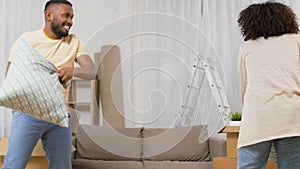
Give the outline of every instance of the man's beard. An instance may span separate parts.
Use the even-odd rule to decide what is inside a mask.
[[[59,28],[61,28],[60,24],[54,21],[54,22],[51,23],[51,29],[53,32],[57,37],[58,38],[64,37],[68,36],[68,31],[64,32],[64,31]]]

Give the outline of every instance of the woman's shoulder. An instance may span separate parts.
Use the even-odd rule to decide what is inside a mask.
[[[292,40],[293,39],[299,41],[300,39],[300,34],[296,34],[292,33],[294,34],[290,33],[292,34],[285,34],[281,36],[280,37],[280,38],[291,39]]]

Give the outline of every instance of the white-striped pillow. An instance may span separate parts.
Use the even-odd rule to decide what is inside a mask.
[[[61,126],[68,127],[68,119],[65,101],[60,86],[59,78],[57,73],[51,73],[57,70],[56,67],[42,56],[22,39],[17,43],[15,56],[11,62],[11,65],[6,78],[0,88],[0,106],[4,106],[24,113],[33,117],[48,121]]]

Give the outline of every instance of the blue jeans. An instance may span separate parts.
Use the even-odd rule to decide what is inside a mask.
[[[288,138],[284,138],[267,141],[248,146],[242,147],[238,149],[238,169],[265,169],[271,148],[273,142],[276,152],[278,164],[278,169],[300,169],[300,137],[286,137]]]
[[[13,113],[12,124],[9,139],[9,144],[7,153],[4,160],[4,165],[2,169],[25,169],[26,165],[30,158],[32,152],[38,140],[41,138],[43,147],[49,164],[49,169],[71,169],[72,138],[71,127],[61,127],[52,123],[29,116],[19,112],[14,111]]]

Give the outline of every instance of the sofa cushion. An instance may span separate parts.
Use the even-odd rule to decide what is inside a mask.
[[[144,169],[143,164],[141,161],[112,161],[94,160],[80,159],[76,159],[72,161],[72,168],[75,169]]]
[[[140,161],[141,159],[142,148],[141,135],[141,128],[128,128],[116,129],[108,127],[95,126],[87,125],[79,125],[77,131],[76,136],[77,142],[76,146],[77,150],[75,158],[82,158],[98,160],[135,160]]]
[[[162,160],[188,161],[210,161],[208,140],[207,127],[206,125],[197,125],[199,126],[188,127],[184,127],[165,129],[151,128],[143,130],[143,160],[153,160],[157,161]]]
[[[170,161],[143,161],[145,169],[213,169],[213,162],[188,162]]]

